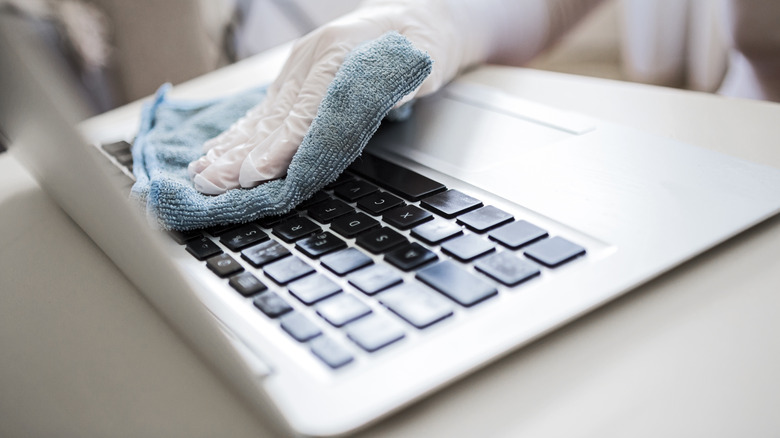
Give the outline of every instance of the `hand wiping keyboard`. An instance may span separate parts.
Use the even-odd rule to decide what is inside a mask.
[[[187,171],[187,165],[202,154],[201,145],[226,129],[264,97],[264,90],[255,90],[227,99],[199,104],[168,101],[163,88],[154,101],[145,108],[139,133],[133,148],[134,172],[137,180],[132,190],[133,196],[144,203],[149,217],[162,228],[181,230],[198,229],[222,224],[247,222],[266,216],[283,214],[334,180],[360,153],[383,119],[402,98],[417,88],[430,73],[432,65],[430,58],[399,34],[392,32],[357,48],[348,55],[330,86],[307,133],[292,160],[286,176],[250,189],[235,189],[216,196],[203,195],[194,188]]]

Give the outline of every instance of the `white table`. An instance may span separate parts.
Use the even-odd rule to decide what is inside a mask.
[[[780,434],[780,296],[780,218],[775,218],[649,283],[622,298],[370,428],[365,435],[410,436],[767,436]],[[11,154],[0,156],[0,436],[90,437],[261,436],[269,433],[182,343],[132,285],[72,221],[51,201]],[[780,105],[728,99],[702,94],[521,69],[485,68],[469,74],[470,80],[505,88],[525,98],[626,124],[780,168]],[[282,48],[180,86],[176,93],[196,97],[218,95],[272,79],[286,53]],[[134,129],[137,103],[92,120],[86,128],[98,138],[104,123],[121,122]]]

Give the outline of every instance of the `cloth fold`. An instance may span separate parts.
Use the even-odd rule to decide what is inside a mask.
[[[133,147],[135,183],[131,195],[143,205],[150,220],[163,229],[188,230],[226,224],[250,222],[264,216],[284,214],[334,180],[358,157],[382,120],[402,97],[416,89],[431,72],[432,62],[428,55],[414,47],[406,38],[394,31],[354,49],[347,57],[330,86],[307,133],[292,160],[286,177],[265,183],[251,189],[234,189],[217,196],[203,195],[194,188],[187,174],[187,165],[202,155],[201,144],[226,129],[265,96],[265,89],[255,89],[229,98],[199,103],[170,101],[166,98],[167,87],[161,88],[154,100],[144,108],[140,130]]]

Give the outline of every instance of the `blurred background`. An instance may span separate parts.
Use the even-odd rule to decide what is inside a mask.
[[[359,0],[1,0],[0,6],[5,12],[17,14],[33,24],[65,61],[82,86],[83,92],[96,113],[152,94],[164,82],[179,83],[294,39],[356,7]],[[562,72],[714,92],[719,90],[728,94],[728,76],[729,52],[715,0],[605,0],[603,4],[552,49],[532,62],[529,67]]]

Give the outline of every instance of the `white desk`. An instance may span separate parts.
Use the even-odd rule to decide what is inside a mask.
[[[518,352],[370,428],[365,435],[410,436],[776,436],[780,431],[780,281],[780,218],[775,218]],[[181,342],[120,272],[50,199],[7,152],[0,159],[0,436],[91,437],[257,436],[269,433]],[[707,95],[519,69],[485,68],[469,75],[476,82],[499,85],[526,98],[638,127],[780,168],[780,105],[724,99]],[[276,51],[181,86],[178,92],[192,96],[215,95],[272,79],[284,53]],[[99,118],[133,123],[137,104]]]

